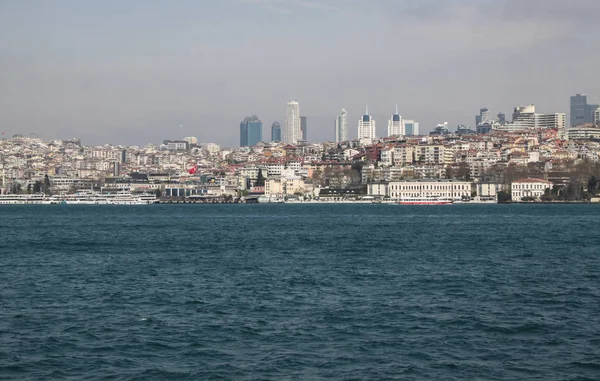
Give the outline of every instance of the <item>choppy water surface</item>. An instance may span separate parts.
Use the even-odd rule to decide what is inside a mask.
[[[477,379],[494,380],[600,380],[600,205],[457,205],[437,207],[410,207],[381,205],[153,205],[143,206],[0,206],[0,379],[15,380],[61,379],[162,380],[168,379],[277,380],[354,379],[451,380]]]

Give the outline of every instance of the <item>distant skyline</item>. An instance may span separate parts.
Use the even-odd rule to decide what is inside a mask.
[[[598,0],[416,0],[222,0],[218,1],[114,0],[95,1],[63,0],[0,0],[0,131],[7,135],[34,133],[44,138],[80,138],[87,144],[141,144],[196,135],[200,141],[234,147],[239,144],[239,123],[245,116],[256,114],[268,127],[275,120],[285,121],[287,102],[296,98],[309,121],[310,141],[333,140],[332,122],[343,108],[347,109],[349,139],[357,137],[357,122],[368,103],[371,116],[377,121],[377,136],[386,136],[387,122],[398,103],[400,116],[419,121],[421,133],[430,131],[439,123],[472,125],[480,108],[511,115],[513,107],[533,103],[540,112],[569,112],[569,97],[577,93],[588,94],[588,103],[600,103],[600,87],[597,70],[600,65],[600,25],[597,21],[600,7]]]

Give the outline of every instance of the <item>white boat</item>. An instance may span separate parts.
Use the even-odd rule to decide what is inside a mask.
[[[80,190],[73,194],[63,194],[52,196],[49,201],[54,204],[72,204],[95,205],[143,205],[152,204],[157,202],[156,196],[151,194],[144,193],[139,195],[132,194],[129,190],[119,190],[115,192],[98,192],[91,190]]]
[[[36,193],[34,194],[4,194],[0,195],[0,204],[50,204],[50,202],[44,193]]]
[[[452,204],[455,200],[444,198],[434,195],[432,196],[405,197],[400,198],[398,202],[401,205],[447,205]]]

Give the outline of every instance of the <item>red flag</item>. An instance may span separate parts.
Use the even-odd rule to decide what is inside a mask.
[[[192,168],[188,170],[189,174],[195,174],[197,171],[197,165],[196,165]]]

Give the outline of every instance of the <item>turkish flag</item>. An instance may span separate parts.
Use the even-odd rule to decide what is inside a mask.
[[[197,165],[196,165],[192,168],[188,170],[189,174],[195,174],[197,171]]]

